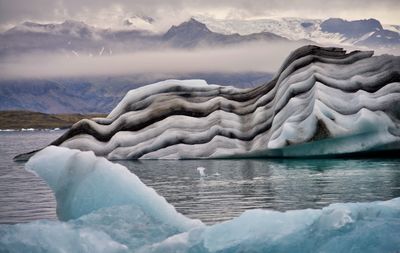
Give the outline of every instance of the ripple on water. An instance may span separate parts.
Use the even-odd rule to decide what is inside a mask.
[[[173,161],[118,161],[140,177],[143,182],[153,188],[175,206],[178,211],[192,218],[198,218],[209,224],[227,220],[240,215],[243,211],[256,208],[274,209],[279,211],[309,208],[320,208],[334,202],[358,202],[390,199],[400,196],[400,159],[385,160],[195,160]],[[42,180],[23,169],[24,163],[14,163],[11,158],[17,154],[36,149],[48,144],[63,132],[0,132],[0,155],[2,163],[0,165],[0,223],[15,223],[41,219],[56,219],[55,201],[52,193]],[[203,167],[205,176],[201,177],[197,168]]]

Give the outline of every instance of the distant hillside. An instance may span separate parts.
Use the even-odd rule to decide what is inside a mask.
[[[82,119],[87,118],[102,117],[107,116],[103,114],[91,114],[87,115],[77,114],[48,114],[36,112],[26,111],[0,111],[0,129],[12,129],[33,128],[38,129],[61,128],[67,128],[76,122]]]
[[[6,80],[0,80],[0,110],[14,110],[35,111],[52,114],[69,113],[79,113],[83,114],[100,113],[109,113],[129,90],[148,84],[166,79],[179,77],[168,76],[156,77],[131,76],[129,77],[115,77],[76,79],[62,79],[48,80],[44,79]],[[238,87],[253,87],[267,82],[272,78],[272,74],[268,73],[256,73],[245,73],[223,74],[219,73],[209,74],[197,74],[181,76],[178,79],[205,79],[208,83],[213,84],[231,85]]]

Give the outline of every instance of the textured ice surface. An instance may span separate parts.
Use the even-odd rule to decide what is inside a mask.
[[[153,190],[144,185],[138,178],[124,167],[94,156],[92,152],[83,152],[56,147],[49,147],[36,154],[26,165],[27,169],[39,175],[49,184],[56,196],[60,219],[69,221],[37,221],[26,224],[8,225],[0,225],[0,252],[162,252],[339,252],[400,252],[400,198],[380,202],[362,203],[333,204],[322,209],[311,209],[282,212],[258,209],[246,211],[239,217],[229,221],[210,226],[206,226],[197,220],[191,220],[176,212],[174,208]]]
[[[156,193],[154,189],[146,186],[136,175],[132,173],[124,166],[109,162],[106,158],[97,157],[91,152],[82,152],[65,148],[50,146],[45,149],[34,156],[26,163],[26,169],[38,175],[44,179],[50,187],[54,193],[57,201],[57,214],[60,220],[67,220],[76,218],[101,208],[119,205],[128,205],[133,204],[153,218],[170,223],[174,226],[178,227],[184,230],[202,222],[189,219],[176,211],[174,207],[167,202],[164,198]]]
[[[322,48],[314,46],[307,46],[298,49],[290,54],[272,81],[255,88],[244,89],[215,85],[208,85],[204,80],[170,80],[149,85],[130,91],[106,118],[89,120],[85,119],[75,124],[62,136],[52,144],[82,150],[90,150],[109,159],[168,159],[229,157],[246,156],[290,156],[295,157],[332,155],[381,150],[400,150],[400,57],[387,55],[373,56],[373,52],[356,51],[348,53],[339,48]]]

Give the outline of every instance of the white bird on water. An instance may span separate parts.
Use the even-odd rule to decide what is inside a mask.
[[[206,175],[204,171],[205,171],[205,168],[203,167],[198,167],[197,169],[198,173],[199,171],[200,177],[205,177]]]

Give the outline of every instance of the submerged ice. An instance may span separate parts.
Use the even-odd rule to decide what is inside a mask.
[[[228,252],[398,252],[400,248],[400,198],[384,201],[364,203],[333,204],[322,209],[307,209],[282,212],[256,209],[247,211],[237,218],[218,224],[207,226],[197,220],[190,219],[177,212],[165,199],[141,182],[139,178],[124,167],[95,156],[92,152],[84,152],[51,146],[39,152],[26,164],[26,168],[44,179],[54,192],[57,202],[57,213],[61,221],[37,221],[26,224],[0,225],[0,252]]]

